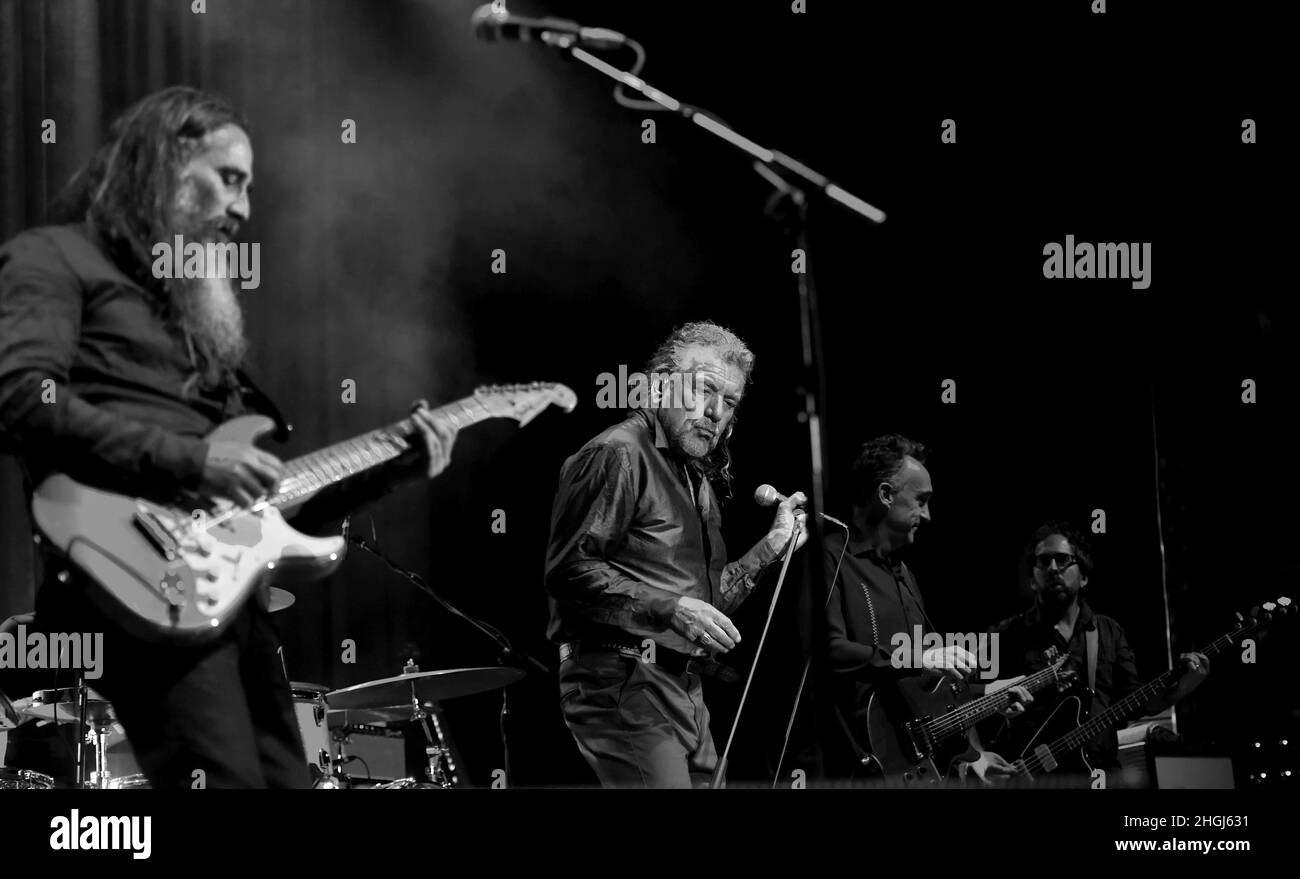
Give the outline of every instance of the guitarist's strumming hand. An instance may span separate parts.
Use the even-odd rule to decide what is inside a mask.
[[[922,655],[922,675],[928,677],[936,677],[947,676],[956,681],[963,681],[977,670],[977,661],[975,656],[963,648],[954,645],[946,647],[936,647],[926,650]]]
[[[431,479],[443,472],[450,464],[452,450],[458,431],[458,427],[435,418],[426,401],[420,400],[416,404],[412,414],[412,419],[424,438],[429,458],[427,475]]]
[[[249,444],[229,441],[209,442],[198,491],[205,496],[227,500],[243,507],[252,507],[259,497],[273,493],[284,471],[283,463],[276,457]]]
[[[997,779],[1009,777],[1018,773],[1017,767],[995,752],[978,750],[979,758],[972,762],[962,762],[958,764],[958,776],[960,780],[965,781],[969,771],[974,770],[979,781],[986,785],[990,785]]]

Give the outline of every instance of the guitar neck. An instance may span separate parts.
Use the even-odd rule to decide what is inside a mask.
[[[277,507],[290,505],[304,497],[394,460],[409,449],[418,430],[412,416],[399,421],[286,462],[285,473],[277,493],[270,502]],[[434,417],[454,424],[461,429],[495,416],[473,397],[467,397],[431,410]]]
[[[1113,725],[1139,713],[1152,699],[1165,693],[1183,674],[1183,669],[1176,668],[1167,671],[1128,695],[1051,745],[1052,752],[1079,748]],[[1232,647],[1241,638],[1261,627],[1265,622],[1258,620],[1221,636],[1198,651],[1208,657],[1213,657]]]
[[[994,693],[983,696],[934,719],[930,724],[935,727],[954,731],[967,728],[990,717],[1006,708],[1012,701],[1008,687]],[[1041,690],[1051,684],[1057,679],[1058,671],[1057,667],[1049,667],[1029,675],[1017,685],[1023,686],[1031,693]]]

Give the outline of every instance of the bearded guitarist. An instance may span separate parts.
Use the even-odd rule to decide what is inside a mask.
[[[1085,682],[1092,695],[1083,694],[1084,710],[1093,717],[1136,690],[1144,683],[1137,670],[1135,657],[1122,626],[1109,616],[1095,612],[1087,600],[1087,587],[1093,572],[1093,552],[1084,534],[1067,523],[1048,522],[1036,530],[1029,544],[1028,562],[1035,602],[1026,612],[1002,621],[993,629],[999,634],[1003,668],[1011,675],[1027,674],[1045,666],[1044,654],[1050,647],[1069,658],[1066,663],[1081,684]],[[1055,739],[1077,726],[1076,712],[1064,710],[1065,704],[1042,698],[1023,716],[1005,723],[990,738],[1004,754],[1019,756],[1029,743]],[[1180,655],[1187,671],[1172,689],[1148,702],[1143,712],[1147,715],[1158,714],[1199,686],[1209,673],[1209,659],[1199,652]],[[1080,761],[1072,768],[1075,773],[1087,773],[1087,766],[1107,772],[1119,768],[1117,730],[1113,726],[1085,744],[1082,750],[1088,766]]]
[[[933,491],[924,445],[898,435],[885,435],[864,444],[853,466],[853,515],[848,543],[836,532],[824,539],[828,595],[819,639],[824,653],[820,678],[822,772],[828,777],[908,783],[922,779],[902,778],[907,760],[900,738],[903,724],[913,719],[928,692],[935,690],[941,703],[968,698],[963,690],[975,681],[976,657],[959,646],[937,647],[923,652],[920,668],[896,667],[891,644],[895,633],[933,632],[914,576],[898,555],[914,542],[918,529],[931,518],[929,504]],[[959,770],[973,769],[979,778],[1009,774],[1013,767],[999,754],[983,750],[973,728],[960,736],[970,758]],[[1016,715],[1033,697],[1013,679],[994,683],[1011,686],[1016,698],[1006,710]],[[943,784],[946,766],[925,771],[941,777],[926,780]]]
[[[245,412],[251,401],[239,371],[246,347],[240,302],[229,277],[160,279],[150,270],[154,245],[180,237],[207,245],[229,243],[249,217],[254,157],[245,122],[231,105],[212,95],[179,86],[149,95],[114,121],[109,138],[73,180],[53,212],[57,224],[24,231],[0,248],[0,439],[21,458],[30,489],[55,470],[82,484],[129,496],[167,500],[182,491],[247,507],[274,491],[285,469],[276,457],[245,442],[204,440],[216,424]],[[305,787],[310,782],[287,681],[277,654],[278,640],[266,608],[248,600],[217,640],[197,646],[147,642],[126,631],[87,600],[88,584],[78,572],[51,556],[37,598],[37,624],[48,631],[103,632],[107,661],[95,688],[112,702],[152,787],[190,788],[200,769],[208,787]],[[365,489],[377,493],[399,475],[439,474],[448,464],[455,433],[421,407],[411,419],[417,429],[391,471]]]

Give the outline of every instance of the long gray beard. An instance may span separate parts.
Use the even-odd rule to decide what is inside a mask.
[[[242,308],[231,278],[182,278],[174,281],[173,302],[179,316],[181,326],[189,335],[206,362],[207,379],[214,381],[221,375],[233,370],[241,364],[248,348],[244,330]]]

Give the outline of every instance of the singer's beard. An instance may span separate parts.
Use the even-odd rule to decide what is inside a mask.
[[[231,278],[204,278],[177,278],[173,282],[172,301],[181,326],[189,335],[197,350],[203,356],[206,377],[211,381],[239,366],[248,350],[244,330],[242,308]]]
[[[706,419],[683,420],[677,421],[665,410],[660,410],[663,414],[660,419],[670,446],[679,456],[702,461],[712,454],[718,443],[717,431],[714,425]],[[710,436],[703,436],[699,431],[706,431]]]

